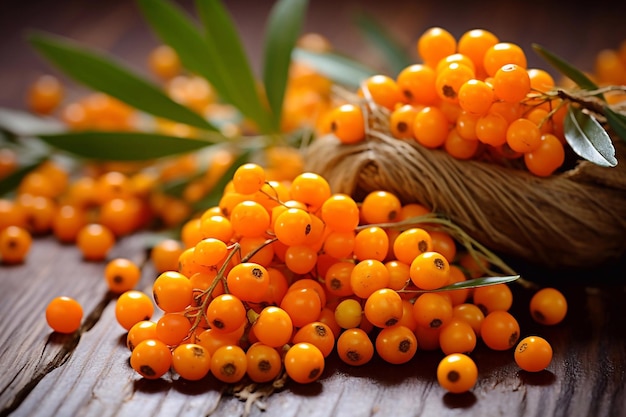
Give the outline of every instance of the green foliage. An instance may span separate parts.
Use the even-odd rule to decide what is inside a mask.
[[[598,165],[602,166],[611,167],[616,166],[618,162],[615,156],[615,151],[610,137],[606,131],[602,126],[595,118],[576,107],[570,107],[564,120],[564,127],[565,137],[568,143],[577,155]]]

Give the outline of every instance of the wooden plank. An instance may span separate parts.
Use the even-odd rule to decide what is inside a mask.
[[[364,416],[392,412],[398,416],[423,415],[487,415],[500,414],[526,416],[560,415],[577,416],[600,416],[623,415],[626,411],[626,401],[624,396],[626,357],[624,289],[622,284],[594,290],[575,285],[566,290],[571,307],[567,320],[560,325],[546,328],[533,322],[525,310],[530,293],[516,287],[514,311],[520,320],[523,335],[540,334],[549,339],[555,351],[554,361],[546,372],[531,374],[520,371],[512,361],[512,351],[494,352],[480,345],[473,354],[480,370],[480,379],[470,394],[448,395],[437,385],[434,375],[441,352],[419,352],[410,363],[399,366],[388,365],[377,358],[364,367],[352,368],[332,356],[320,381],[303,387],[292,383],[266,400],[267,412],[251,407],[251,415]],[[82,262],[74,248],[57,245],[51,238],[36,244],[30,260],[24,266],[0,269],[10,287],[0,295],[3,316],[18,320],[1,322],[3,334],[14,334],[2,342],[2,362],[5,369],[2,394],[3,415],[26,416],[134,416],[139,413],[156,416],[186,416],[203,415],[215,405],[219,398],[221,386],[212,376],[199,383],[180,381],[173,374],[156,381],[142,380],[128,365],[129,353],[125,346],[125,332],[115,320],[113,300],[102,302],[106,291],[101,275],[104,264]],[[87,311],[102,308],[93,324],[78,340],[50,333],[43,319],[44,299],[64,291],[72,291],[73,296],[84,297]],[[226,395],[212,416],[242,415],[246,403]],[[143,254],[141,239],[137,237],[118,248],[118,253]],[[28,394],[11,414],[11,404],[19,390]],[[154,274],[147,268],[141,288],[147,289]]]

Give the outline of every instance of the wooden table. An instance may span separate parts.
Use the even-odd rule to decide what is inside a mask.
[[[253,406],[250,415],[285,416],[498,416],[626,416],[626,289],[624,278],[624,261],[615,266],[576,273],[528,269],[526,277],[555,282],[566,295],[571,309],[563,323],[550,327],[540,326],[530,319],[527,309],[530,292],[514,284],[514,311],[519,319],[523,335],[540,334],[552,343],[555,357],[547,370],[535,374],[519,371],[512,359],[512,351],[494,352],[479,344],[473,355],[479,367],[479,381],[471,392],[460,395],[447,394],[436,384],[435,369],[442,352],[419,351],[410,363],[393,367],[377,358],[363,368],[348,367],[333,356],[319,381],[309,385],[290,384],[267,399],[265,413]],[[242,415],[246,404],[226,393],[220,402],[221,385],[211,378],[202,383],[188,383],[168,376],[156,381],[143,380],[129,367],[124,329],[114,320],[114,297],[108,294],[103,277],[104,262],[83,262],[77,248],[57,243],[51,235],[37,238],[26,263],[18,266],[0,266],[0,365],[0,416],[200,416],[215,408],[214,416]],[[411,43],[427,26],[440,25],[457,34],[475,27],[490,28],[504,39],[517,41],[528,47],[530,41],[540,41],[590,71],[593,54],[602,47],[616,47],[626,35],[623,24],[624,2],[594,2],[594,9],[576,9],[557,2],[539,7],[520,2],[483,2],[479,7],[455,2],[448,4],[402,2],[397,4],[368,1],[361,4],[388,24],[401,40]],[[0,106],[22,107],[23,91],[36,74],[50,71],[23,43],[18,32],[27,27],[46,29],[70,36],[112,51],[143,70],[143,53],[156,43],[144,26],[137,22],[137,12],[124,1],[98,2],[62,1],[57,3],[8,1],[0,13],[0,56],[13,58],[0,67]],[[318,30],[332,39],[339,48],[375,65],[378,57],[348,25],[355,3],[315,0],[306,29]],[[57,295],[71,295],[81,302],[85,311],[85,325],[75,335],[60,335],[49,331],[43,315],[48,300]],[[245,28],[244,38],[255,60],[259,55],[260,13],[267,9],[253,1],[229,4],[237,21]],[[145,256],[146,232],[122,239],[108,257],[124,256],[145,264],[139,288],[149,292],[155,273]],[[532,65],[544,65],[532,56]]]

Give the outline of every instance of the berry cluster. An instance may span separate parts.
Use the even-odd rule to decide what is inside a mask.
[[[513,301],[512,291],[505,283],[436,292],[446,285],[484,275],[487,265],[470,256],[448,233],[412,222],[429,211],[416,204],[402,205],[394,195],[384,191],[372,192],[359,204],[346,194],[332,194],[325,179],[313,173],[302,173],[290,182],[267,181],[263,167],[250,163],[238,167],[219,204],[184,225],[181,244],[165,240],[154,248],[151,256],[159,275],[152,284],[152,295],[135,289],[140,274],[136,265],[122,258],[108,262],[104,275],[111,291],[117,293],[116,318],[126,331],[131,365],[143,378],[157,379],[169,372],[191,381],[211,376],[227,384],[248,380],[257,383],[288,379],[301,383],[310,383],[322,377],[326,358],[333,353],[350,366],[362,366],[376,355],[392,365],[409,362],[419,350],[439,350],[444,354],[436,375],[442,387],[452,393],[470,390],[477,380],[477,367],[470,355],[479,342],[494,350],[515,349],[514,359],[523,370],[537,371],[547,368],[553,353],[547,340],[531,334],[520,341],[523,331],[509,310]],[[567,312],[567,303],[560,291],[548,287],[535,293],[529,308],[534,319],[549,326],[561,322]],[[75,331],[81,319],[72,329],[60,327],[61,302],[57,300],[49,306],[48,321],[52,328],[62,332]],[[72,318],[78,315],[73,303],[64,300]]]
[[[385,111],[391,135],[402,140],[412,140],[429,149],[443,149],[457,159],[487,159],[491,161],[507,161],[520,160],[518,164],[539,177],[549,176],[562,166],[565,160],[563,119],[568,105],[559,98],[546,94],[555,87],[555,81],[549,73],[539,68],[528,68],[524,50],[515,43],[501,41],[495,34],[483,29],[469,30],[457,39],[442,27],[432,27],[424,32],[417,41],[417,51],[423,62],[410,65],[394,77],[380,74],[367,78],[357,92],[366,104],[346,103],[334,109],[330,119],[330,130],[344,143],[355,143],[364,140],[369,117],[368,102]]]

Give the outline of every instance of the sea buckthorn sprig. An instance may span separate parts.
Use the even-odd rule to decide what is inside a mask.
[[[327,356],[334,354],[351,366],[363,366],[376,355],[389,364],[409,363],[421,350],[441,350],[442,359],[437,376],[443,389],[461,393],[471,389],[476,381],[476,365],[470,355],[479,343],[490,349],[512,351],[524,333],[510,311],[513,296],[507,282],[524,282],[505,263],[443,218],[416,204],[402,205],[393,194],[383,191],[372,192],[359,203],[347,195],[331,193],[325,179],[313,173],[303,173],[290,182],[277,183],[266,180],[264,169],[254,164],[243,164],[236,170],[219,206],[206,210],[197,220],[189,220],[184,247],[171,245],[178,262],[161,269],[152,286],[152,297],[132,288],[122,293],[116,303],[116,317],[127,333],[132,366],[143,378],[154,379],[167,375],[193,381],[211,377],[234,387],[234,395],[249,402],[248,407],[284,386],[285,382],[309,383],[324,377]],[[563,320],[568,306],[557,289],[539,291],[528,309],[536,320],[550,326]],[[517,360],[521,369],[533,370],[550,365],[546,346],[533,345]],[[105,279],[120,286],[133,281],[134,269],[121,259],[110,263]],[[162,249],[151,258],[161,266],[173,254]],[[514,274],[509,277],[500,277],[497,271]]]
[[[565,117],[580,119],[592,118],[614,129],[615,136],[623,136],[625,86],[619,68],[624,67],[617,51],[605,50],[598,54],[596,65],[600,87],[569,64],[537,45],[532,46],[562,73],[580,83],[578,88],[558,84],[548,71],[538,68],[528,68],[526,52],[517,44],[500,40],[494,33],[481,29],[468,30],[457,40],[445,28],[433,27],[423,32],[416,42],[417,53],[424,63],[414,63],[404,68],[394,77],[378,74],[364,79],[354,98],[344,94],[343,103],[330,112],[329,130],[344,144],[358,143],[377,131],[387,132],[399,140],[410,141],[430,149],[442,149],[457,159],[478,159],[529,171],[540,177],[547,177],[565,169],[566,153],[572,152],[599,165],[613,166],[617,163],[610,151],[613,147],[608,133],[583,128],[582,134],[568,133],[581,128],[564,124]],[[584,151],[584,142],[591,139],[602,143],[602,157]]]

